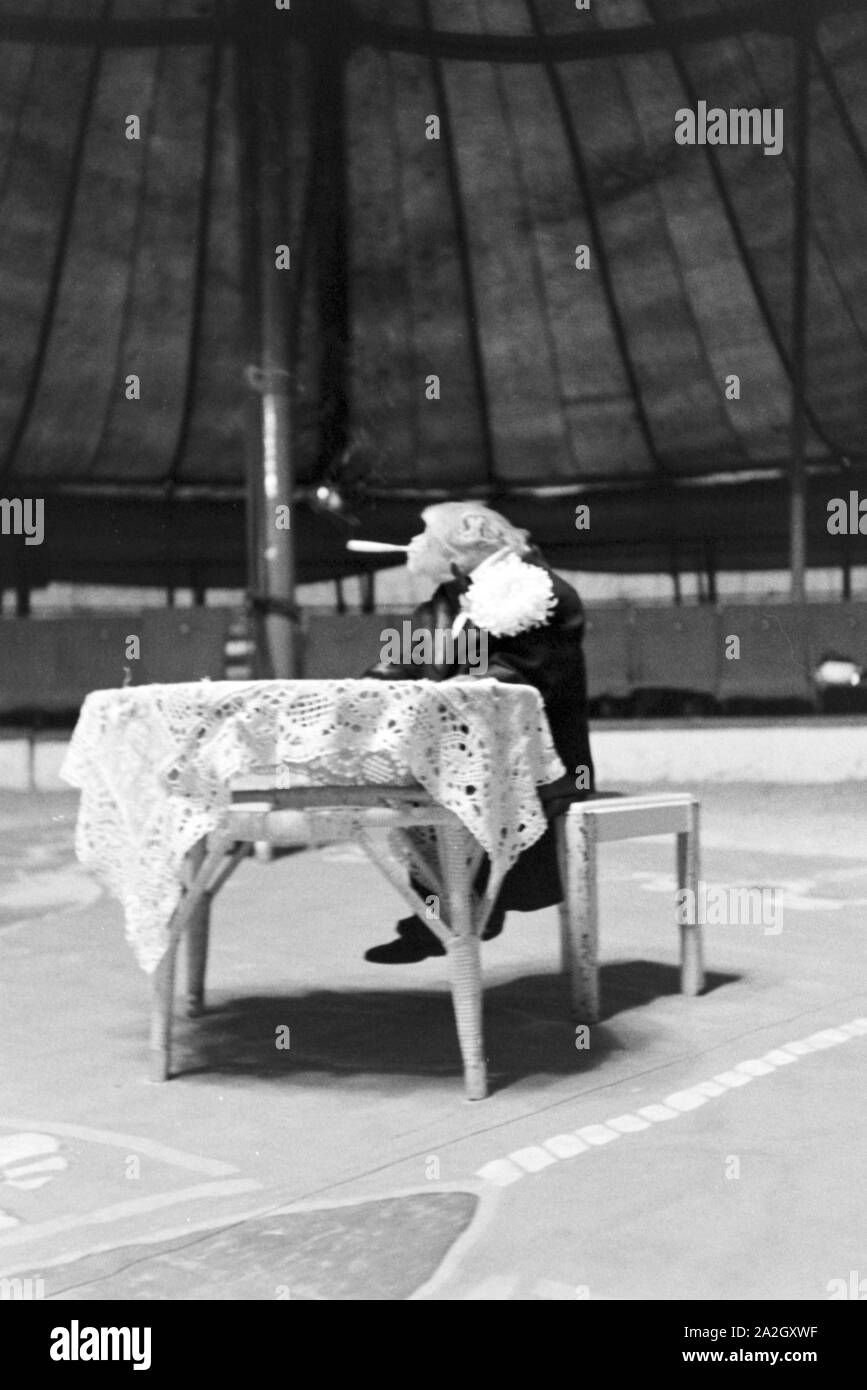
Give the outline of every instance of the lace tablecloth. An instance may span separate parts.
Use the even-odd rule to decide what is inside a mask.
[[[451,682],[358,680],[314,681],[198,682],[96,691],[86,698],[60,775],[82,791],[76,834],[76,852],[81,863],[91,869],[124,906],[127,937],[143,970],[153,972],[167,947],[169,922],[181,896],[184,856],[200,838],[218,829],[231,799],[231,783],[245,776],[268,776],[274,788],[304,785],[420,785],[442,805],[454,812],[491,857],[493,871],[505,870],[545,831],[546,821],[535,787],[564,775],[536,689],[484,679]]]

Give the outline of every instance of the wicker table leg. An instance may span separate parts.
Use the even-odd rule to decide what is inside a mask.
[[[179,935],[173,921],[169,945],[153,976],[150,1040],[150,1081],[163,1082],[169,1078],[171,1066],[171,1042],[175,985],[175,969]]]
[[[150,1039],[150,1079],[161,1083],[169,1078],[171,1067],[171,1047],[177,951],[180,939],[188,929],[199,933],[191,952],[190,970],[204,968],[204,955],[208,917],[210,899],[206,889],[224,853],[222,844],[209,851],[206,841],[202,839],[187,853],[185,869],[185,890],[170,922],[168,946],[153,976]]]
[[[207,849],[204,840],[190,852],[190,862],[194,875],[203,875],[204,881],[198,885],[204,890],[191,911],[186,933],[187,982],[186,1009],[188,1017],[196,1017],[204,1013],[204,993],[209,941],[211,906],[220,889],[248,853],[250,846],[232,841],[208,842]]]
[[[186,935],[186,963],[187,975],[186,1012],[188,1017],[193,1018],[200,1016],[204,1011],[204,990],[209,942],[211,895],[205,895],[193,911]]]
[[[482,1100],[488,1096],[487,1071],[483,1037],[483,1017],[480,942],[475,933],[454,938],[448,950],[453,1004],[463,1062],[466,1095],[468,1100]]]
[[[473,842],[467,831],[457,825],[437,828],[443,885],[448,898],[448,921],[453,935],[448,947],[452,997],[463,1063],[466,1095],[469,1100],[481,1100],[487,1097],[487,1073],[483,1034],[483,1012],[480,943],[473,923],[470,866],[473,861]]]
[[[198,1017],[204,1010],[204,988],[209,940],[211,896],[205,893],[192,911],[186,931],[186,965],[187,975],[186,1012],[189,1017]],[[188,857],[190,870],[193,875],[200,870],[205,853],[205,841],[201,840],[190,852]]]

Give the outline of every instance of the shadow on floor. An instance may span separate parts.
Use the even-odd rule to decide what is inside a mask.
[[[451,1004],[442,991],[319,990],[301,995],[260,995],[220,1000],[219,995],[204,1016],[188,1024],[177,1021],[174,1074],[252,1075],[279,1083],[290,1074],[294,1084],[321,1085],[322,1075],[363,1076],[366,1083],[393,1089],[393,1077],[460,1076],[461,1064]],[[565,978],[557,974],[525,976],[485,990],[485,1044],[494,1090],[526,1076],[576,1074],[592,1070],[620,1045],[605,1021],[681,990],[677,968],[639,960],[602,967],[603,1021],[592,1029],[592,1046],[577,1049]],[[705,993],[735,980],[737,976],[708,974]]]
[[[650,1003],[655,999],[680,994],[681,989],[679,968],[654,961],[634,960],[603,965],[600,971],[603,1021],[629,1009]],[[735,983],[740,979],[740,975],[706,971],[703,996],[725,985]]]

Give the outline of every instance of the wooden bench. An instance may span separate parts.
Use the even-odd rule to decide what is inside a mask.
[[[627,796],[598,796],[574,805],[555,821],[561,877],[565,897],[560,909],[563,971],[569,975],[574,1017],[589,1024],[598,1021],[600,1008],[597,844],[673,833],[676,837],[677,889],[691,889],[695,902],[699,867],[699,802],[687,791]],[[704,985],[701,925],[694,923],[680,927],[681,987],[684,994],[697,995]]]

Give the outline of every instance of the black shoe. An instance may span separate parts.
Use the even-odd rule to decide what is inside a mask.
[[[429,957],[446,955],[446,950],[437,937],[422,924],[416,922],[414,930],[407,930],[403,923],[398,926],[399,935],[395,940],[374,947],[365,952],[364,958],[371,963],[390,964],[415,963]]]

